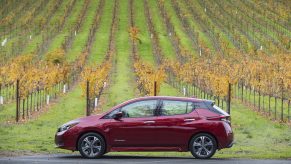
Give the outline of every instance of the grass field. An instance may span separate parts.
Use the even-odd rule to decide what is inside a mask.
[[[68,121],[85,115],[85,98],[80,96],[81,91],[78,86],[69,93],[58,100],[58,103],[54,104],[50,107],[50,110],[43,114],[35,120],[32,120],[25,124],[15,125],[1,124],[1,134],[0,139],[3,141],[0,146],[0,151],[24,152],[45,153],[65,153],[69,151],[54,148],[54,135],[58,126]],[[290,158],[291,145],[290,144],[291,136],[290,138],[291,129],[285,125],[270,122],[269,120],[259,116],[254,112],[235,101],[232,108],[232,124],[235,136],[235,144],[232,148],[219,151],[215,156],[219,158]],[[155,156],[191,156],[190,153],[168,153],[111,153],[114,154],[129,154]],[[161,95],[182,95],[178,91],[167,84],[163,84],[161,91]],[[119,100],[114,101],[113,103],[119,103],[135,96],[131,95],[119,96]],[[115,92],[109,92],[112,94],[117,94],[124,91],[124,88],[114,88]]]

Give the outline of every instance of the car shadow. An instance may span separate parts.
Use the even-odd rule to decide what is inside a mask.
[[[126,159],[172,159],[179,160],[192,159],[199,160],[201,159],[196,159],[193,157],[168,157],[150,156],[139,156],[121,155],[105,155],[100,158],[96,158],[92,160],[105,159],[115,160]],[[79,155],[61,155],[56,158],[67,159],[86,159]],[[206,159],[209,160],[231,160],[228,158],[212,158],[210,159]],[[91,160],[93,159],[89,159],[87,160]]]

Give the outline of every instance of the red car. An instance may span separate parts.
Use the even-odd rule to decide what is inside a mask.
[[[195,158],[203,159],[212,157],[217,150],[231,147],[233,143],[233,134],[230,122],[230,116],[225,112],[215,105],[213,101],[181,97],[168,97],[157,96],[153,97],[143,97],[130,100],[114,107],[106,113],[99,115],[91,116],[74,120],[62,125],[58,130],[55,136],[55,142],[57,147],[74,151],[78,150],[83,157],[90,158],[94,158],[99,157],[108,152],[119,151],[178,151],[183,152],[190,151]]]

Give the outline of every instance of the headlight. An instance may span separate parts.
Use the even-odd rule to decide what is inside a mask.
[[[71,128],[79,123],[78,121],[71,121],[67,123],[58,128],[58,132],[62,132],[67,130]]]

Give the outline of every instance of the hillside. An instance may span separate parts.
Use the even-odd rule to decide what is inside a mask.
[[[217,105],[231,113],[236,143],[233,148],[219,151],[214,157],[247,158],[291,158],[291,130],[290,126],[291,94],[291,26],[290,21],[291,5],[288,0],[274,1],[252,0],[248,1],[226,0],[222,1],[212,0],[113,0],[27,0],[23,1],[13,0],[0,0],[0,141],[0,154],[60,153],[65,151],[54,148],[54,135],[58,126],[70,120],[90,114],[101,113],[122,102],[135,97],[154,95],[154,81],[156,81],[158,95],[188,96],[215,100]],[[144,155],[167,156],[190,156],[190,153],[139,153]],[[87,88],[90,103],[86,104]],[[98,105],[94,105],[97,97]]]

